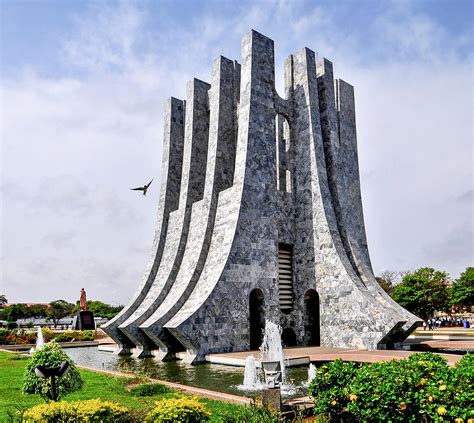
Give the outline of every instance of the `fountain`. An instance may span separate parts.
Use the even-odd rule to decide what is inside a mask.
[[[270,321],[266,320],[265,325],[264,337],[260,349],[261,352],[260,357],[260,361],[279,361],[281,366],[282,379],[281,390],[285,395],[292,395],[296,390],[296,386],[288,381],[285,362],[281,340],[281,335],[282,331],[280,326]]]
[[[42,330],[40,325],[38,328],[38,330],[36,342],[36,346],[31,348],[29,351],[30,354],[32,354],[40,349],[44,347],[45,344],[43,335]]]
[[[280,326],[270,321],[266,320],[265,325],[264,337],[260,349],[260,361],[279,361],[281,365],[282,376],[284,385],[286,381],[285,378],[285,366],[284,359],[283,350],[281,342],[281,334],[282,332]]]
[[[308,370],[308,377],[307,384],[309,385],[311,382],[316,376],[317,370],[316,366],[312,363],[310,363]]]
[[[249,355],[246,359],[243,384],[238,386],[238,389],[243,390],[249,391],[253,391],[262,389],[262,383],[258,377],[256,364],[254,356]]]

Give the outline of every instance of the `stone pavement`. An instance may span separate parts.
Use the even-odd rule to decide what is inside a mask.
[[[284,348],[284,355],[289,361],[290,366],[299,365],[311,362],[322,362],[331,361],[339,358],[345,361],[364,362],[370,362],[389,361],[395,359],[403,359],[408,357],[415,352],[410,351],[392,350],[374,350],[333,348],[323,347],[292,347],[290,348]],[[217,354],[210,354],[206,355],[206,361],[217,364],[223,364],[239,366],[244,366],[246,357],[252,354],[258,361],[260,352],[258,351],[249,351],[247,352],[240,352]],[[452,354],[439,354],[447,359],[450,366],[453,366],[463,356]]]

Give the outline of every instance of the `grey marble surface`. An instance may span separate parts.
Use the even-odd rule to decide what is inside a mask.
[[[137,355],[148,355],[151,349],[159,347],[161,358],[169,357],[178,348],[186,348],[186,362],[199,362],[206,353],[247,350],[250,342],[249,293],[257,288],[264,292],[265,318],[295,332],[297,345],[306,345],[310,340],[307,324],[309,318],[304,296],[309,290],[316,290],[319,296],[320,345],[325,346],[374,349],[390,347],[409,335],[418,319],[392,301],[378,285],[373,274],[367,243],[361,198],[357,146],[354,91],[352,86],[341,80],[334,81],[332,63],[326,59],[316,64],[314,52],[305,48],[285,60],[285,98],[280,97],[275,89],[274,46],[272,40],[252,30],[242,39],[242,65],[221,56],[213,62],[211,85],[195,79],[189,83],[186,103],[173,99],[168,104],[165,121],[163,176],[156,234],[151,261],[144,279],[130,303],[104,330],[123,348],[118,352],[127,353],[131,346],[138,346]],[[278,247],[281,242],[293,247],[293,310],[285,315],[279,308],[278,275]]]

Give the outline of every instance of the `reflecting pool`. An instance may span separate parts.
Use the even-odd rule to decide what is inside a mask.
[[[164,362],[159,362],[152,358],[143,358],[137,359],[130,356],[120,356],[104,351],[99,351],[97,347],[85,347],[83,348],[68,348],[63,350],[78,364],[96,368],[116,371],[138,375],[143,375],[153,378],[211,390],[250,397],[255,397],[259,392],[240,391],[237,387],[243,383],[244,373],[245,368],[212,364],[188,365],[179,360]],[[296,390],[282,395],[289,398],[304,395],[306,390],[303,385],[308,379],[308,367],[294,367],[287,369],[288,380],[296,386]]]

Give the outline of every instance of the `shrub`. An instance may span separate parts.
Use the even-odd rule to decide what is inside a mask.
[[[74,340],[77,341],[85,341],[94,340],[95,336],[95,331],[91,330],[87,330],[85,331],[68,331],[60,333],[56,335],[54,335],[54,339],[58,342],[70,342]]]
[[[138,396],[143,397],[147,396],[151,396],[159,394],[171,393],[173,390],[163,385],[159,384],[142,384],[134,387],[130,390],[133,396]]]
[[[347,413],[346,409],[349,402],[348,393],[348,388],[352,382],[360,365],[352,362],[343,362],[340,358],[323,366],[318,370],[316,378],[311,382],[307,392],[315,399],[315,405],[314,410],[316,414],[327,413],[333,419],[343,418]]]
[[[17,328],[18,326],[18,324],[16,322],[10,321],[8,322],[7,323],[7,328],[11,330]]]
[[[324,413],[337,422],[340,419],[351,421],[378,422],[417,422],[466,421],[473,416],[474,395],[471,390],[474,383],[474,358],[468,354],[453,368],[448,368],[445,358],[431,353],[420,353],[411,355],[407,360],[373,363],[360,366],[351,374],[347,363],[342,364],[335,362],[323,367],[310,386],[310,392],[315,400],[315,412]],[[338,371],[344,384],[336,382]]]
[[[209,420],[211,414],[206,408],[198,399],[190,397],[178,397],[174,398],[163,399],[155,403],[156,405],[147,416],[146,421],[156,423],[194,423],[205,422]]]
[[[474,419],[474,391],[472,388],[474,385],[474,354],[466,354],[461,360],[457,362],[454,369],[450,369],[452,376],[448,382],[450,398],[450,405],[447,409],[447,415],[452,418],[457,419],[462,419],[467,422],[470,419]]]
[[[425,402],[426,392],[430,386],[437,385],[439,380],[446,379],[448,371],[446,359],[431,353],[414,354],[406,360],[375,363],[364,366],[359,370],[350,387],[348,411],[362,420],[369,421],[418,422],[423,414],[428,413]]]
[[[42,332],[43,336],[45,342],[48,342],[52,340],[56,336],[53,330],[52,330],[48,328],[42,328]]]
[[[123,422],[128,416],[129,410],[125,407],[116,403],[97,399],[72,402],[54,402],[37,405],[27,410],[23,416],[24,421],[29,422],[51,423],[62,422],[74,422],[78,421],[91,422]]]
[[[51,341],[42,348],[34,353],[25,370],[23,384],[23,392],[30,394],[39,394],[45,399],[51,399],[51,378],[46,379],[38,378],[34,372],[35,366],[42,365],[48,367],[56,367],[60,366],[62,362],[67,361],[69,364],[69,369],[67,373],[61,377],[56,379],[57,388],[60,397],[72,392],[76,391],[82,388],[83,382],[79,373],[74,363],[63,351],[57,342]]]
[[[7,337],[12,333],[10,330],[4,329],[0,329],[0,345],[7,345]]]
[[[261,406],[254,405],[246,406],[236,406],[230,405],[230,407],[220,407],[219,412],[219,423],[233,423],[237,422],[250,423],[277,423],[282,421],[277,413],[273,413],[268,409]]]
[[[29,333],[22,330],[18,331],[8,330],[0,330],[0,344],[5,345],[12,345],[27,344],[34,343],[36,339],[36,335],[33,333]]]

